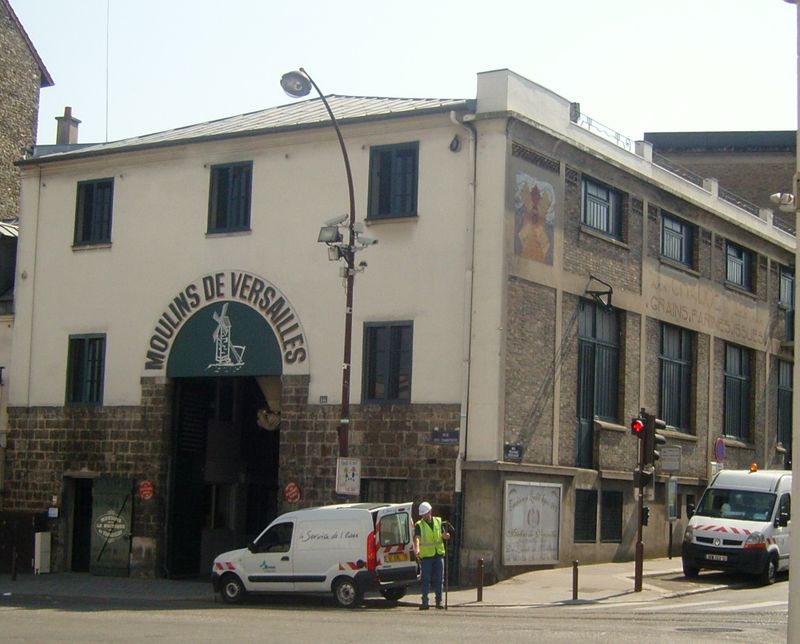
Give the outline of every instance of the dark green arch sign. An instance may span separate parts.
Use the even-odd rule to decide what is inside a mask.
[[[245,271],[230,270],[208,274],[188,284],[174,296],[160,316],[149,339],[144,364],[145,373],[160,372],[168,377],[184,377],[238,375],[295,375],[308,373],[308,354],[305,335],[299,317],[288,300],[278,288],[263,278]]]
[[[173,342],[167,365],[167,377],[230,376],[261,376],[282,374],[282,354],[277,340],[270,326],[262,315],[248,306],[237,302],[219,301],[201,309],[184,323]]]

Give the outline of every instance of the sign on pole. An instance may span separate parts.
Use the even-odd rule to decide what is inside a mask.
[[[361,464],[359,458],[337,457],[337,464],[336,493],[341,495],[352,496],[359,496],[360,492],[360,476]]]
[[[681,469],[681,462],[682,450],[680,445],[665,445],[660,448],[660,458],[661,470],[665,472],[679,472]]]

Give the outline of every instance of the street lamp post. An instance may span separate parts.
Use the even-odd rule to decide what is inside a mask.
[[[341,411],[338,432],[339,457],[348,457],[348,439],[350,419],[350,388],[353,298],[355,270],[355,244],[356,240],[355,221],[355,201],[351,168],[349,158],[343,137],[337,121],[327,100],[317,85],[304,69],[283,74],[280,85],[289,96],[296,98],[308,95],[313,87],[318,94],[328,113],[338,139],[345,167],[349,199],[349,217],[347,221],[348,236],[346,244],[336,246],[337,259],[344,259],[346,266],[345,284],[346,298],[343,361],[342,368]],[[324,239],[322,230],[319,240],[330,244],[332,240]],[[323,230],[334,227],[327,225]]]

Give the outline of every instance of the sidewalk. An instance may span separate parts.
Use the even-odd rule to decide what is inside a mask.
[[[720,587],[712,584],[688,584],[678,580],[658,585],[649,582],[655,578],[676,579],[680,574],[680,559],[664,559],[650,559],[644,562],[642,592],[634,592],[634,562],[626,562],[580,566],[578,572],[578,600],[573,602],[573,569],[569,567],[529,572],[484,588],[482,602],[477,602],[477,588],[449,588],[447,606],[455,608],[514,606],[528,607],[597,602],[643,602],[699,592],[715,590]],[[185,601],[211,603],[219,600],[213,593],[210,581],[154,579],[140,579],[92,576],[86,573],[57,573],[41,575],[21,574],[13,582],[9,575],[0,575],[0,601],[15,596],[24,596],[115,599],[137,599],[151,601]],[[418,603],[417,588],[412,588],[402,603],[406,605]]]

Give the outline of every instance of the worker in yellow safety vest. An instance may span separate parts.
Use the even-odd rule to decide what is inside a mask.
[[[432,516],[432,505],[427,502],[422,502],[419,507],[420,520],[415,523],[415,551],[417,558],[420,562],[422,574],[421,603],[418,610],[428,610],[429,606],[428,596],[432,585],[437,609],[443,609],[442,598],[444,574],[444,557],[446,552],[444,541],[450,540],[450,535],[443,527],[441,518]]]

